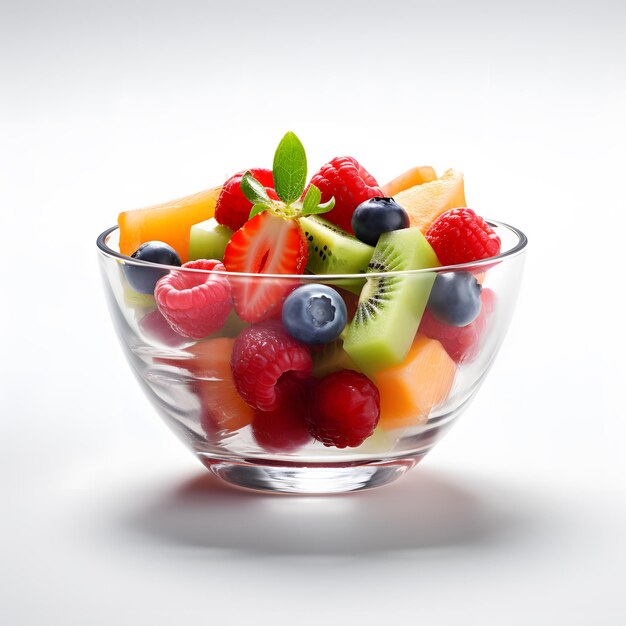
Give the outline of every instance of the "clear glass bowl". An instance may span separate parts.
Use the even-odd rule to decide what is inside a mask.
[[[434,405],[398,419],[382,419],[373,434],[357,448],[326,447],[315,439],[292,452],[280,452],[257,444],[251,423],[255,412],[233,397],[233,385],[222,355],[215,354],[216,361],[212,365],[213,344],[207,343],[217,338],[235,338],[247,325],[232,312],[221,330],[208,338],[198,341],[180,336],[171,329],[156,307],[154,297],[135,292],[126,281],[125,265],[134,265],[148,272],[160,267],[165,272],[203,271],[158,266],[131,259],[118,252],[119,231],[115,226],[101,234],[97,241],[100,266],[111,315],[125,354],[139,382],[159,414],[208,469],[224,480],[247,488],[296,493],[338,493],[382,485],[397,478],[420,461],[433,447],[467,407],[483,382],[505,336],[515,305],[523,269],[527,240],[522,232],[506,224],[489,221],[502,241],[502,253],[496,257],[470,264],[404,272],[405,277],[418,283],[437,273],[471,271],[483,285],[483,295],[488,294],[479,325],[465,332],[466,341],[438,336],[438,330],[422,322],[417,334],[440,341],[454,362],[454,373],[445,396]],[[364,281],[363,275],[313,275],[289,276],[248,275],[223,272],[230,281],[269,281],[292,285],[313,282],[343,288]],[[433,382],[419,377],[438,378],[438,373],[421,368],[414,381],[416,394]],[[324,365],[314,373],[324,375]]]

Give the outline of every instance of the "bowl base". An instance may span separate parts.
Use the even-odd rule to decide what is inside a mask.
[[[249,489],[270,492],[298,494],[328,494],[343,493],[382,486],[399,478],[419,461],[421,457],[404,458],[391,461],[345,465],[317,464],[307,465],[271,463],[265,464],[249,462],[241,463],[204,457],[200,453],[199,458],[209,470],[221,479],[229,483]]]

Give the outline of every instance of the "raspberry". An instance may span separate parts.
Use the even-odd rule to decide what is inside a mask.
[[[326,376],[319,381],[312,395],[307,418],[309,432],[326,446],[334,446],[339,448],[356,447],[372,434],[379,420],[380,414],[380,394],[374,383],[364,375],[351,370],[342,370]]]
[[[240,183],[245,171],[237,173],[227,180],[223,186],[215,208],[215,218],[217,222],[233,230],[237,230],[242,227],[248,219],[252,204],[243,194],[240,187]],[[266,189],[271,198],[278,199],[273,188],[274,186],[272,171],[265,169],[257,168],[248,170]]]
[[[452,359],[457,363],[468,362],[476,358],[479,352],[481,340],[487,327],[490,316],[494,309],[494,294],[492,290],[483,288],[481,294],[481,310],[479,316],[469,325],[462,327],[458,327],[447,325],[439,321],[426,309],[422,318],[418,332],[428,337],[439,341]]]
[[[307,444],[312,438],[308,431],[305,418],[308,395],[306,381],[304,385],[300,381],[288,390],[281,385],[285,393],[284,400],[278,408],[268,412],[256,411],[252,423],[252,432],[255,440],[261,447],[270,452],[292,452]]]
[[[236,389],[247,404],[262,411],[272,411],[280,406],[284,398],[288,394],[286,384],[287,380],[308,378],[312,368],[312,361],[309,349],[291,337],[277,320],[267,320],[244,329],[235,341],[231,358],[231,368]]]
[[[487,223],[470,208],[456,208],[445,212],[431,225],[425,235],[435,252],[442,265],[452,265],[470,262],[495,256],[500,252],[501,242],[499,237]]]
[[[225,276],[204,272],[194,272],[172,271],[157,282],[154,293],[158,309],[173,329],[183,336],[200,339],[220,329],[223,325],[232,307],[232,301],[230,284]],[[223,264],[212,260],[198,260],[184,264],[182,268],[225,271]]]
[[[365,170],[353,157],[346,156],[344,157],[336,157],[322,167],[311,179],[310,184],[314,184],[320,189],[322,196],[322,202],[327,202],[333,195],[335,199],[335,208],[322,216],[349,232],[353,233],[351,221],[353,212],[360,203],[373,197],[382,197],[384,194],[374,177]]]

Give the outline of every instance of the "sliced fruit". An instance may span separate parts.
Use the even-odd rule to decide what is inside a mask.
[[[439,265],[438,258],[418,228],[410,228],[382,234],[368,268],[368,273],[382,273],[382,275],[367,278],[359,300],[357,311],[349,327],[343,347],[360,369],[367,373],[382,370],[402,362],[410,349],[426,305],[436,274],[428,272],[409,274],[388,274],[384,273],[431,268]]]
[[[224,256],[224,264],[227,271],[258,274],[302,274],[305,268],[308,252],[305,237],[297,221],[280,217],[267,210],[256,215],[233,234],[226,248]],[[297,282],[284,279],[272,279],[260,277],[234,277],[230,277],[235,308],[239,317],[246,322],[256,322],[273,316],[279,309],[284,299],[293,288],[297,286]]]
[[[186,369],[193,375],[194,379],[191,384],[201,400],[203,427],[206,433],[213,433],[216,429],[237,430],[251,423],[254,416],[254,410],[243,401],[235,387],[230,364],[234,338],[218,337],[199,342],[184,351],[191,357],[186,359],[158,359],[159,362]]]
[[[448,169],[439,179],[416,185],[394,195],[395,201],[405,209],[409,215],[411,226],[418,228],[424,233],[439,215],[452,208],[465,207],[466,203],[464,192],[463,173]]]
[[[221,188],[214,188],[176,200],[145,208],[128,211],[120,213],[118,217],[118,223],[120,230],[120,236],[119,247],[122,254],[130,256],[143,243],[153,240],[163,241],[175,249],[183,263],[188,260],[188,251],[191,226],[212,217],[217,199]]]
[[[360,241],[351,234],[325,219],[318,217],[302,217],[299,221],[306,238],[308,246],[308,253],[307,270],[315,274],[350,274],[365,273],[374,252],[374,248]],[[340,286],[358,294],[361,290],[364,280],[342,280]]]
[[[380,393],[381,407],[380,427],[389,430],[422,424],[427,421],[430,410],[445,400],[452,386],[456,370],[456,365],[439,342],[418,334],[404,362],[382,371],[376,373],[373,377]]]
[[[410,169],[382,186],[382,190],[385,196],[390,197],[411,187],[436,180],[437,176],[435,170],[430,166],[419,166]]]
[[[189,260],[208,259],[223,260],[225,248],[233,234],[231,229],[218,223],[214,217],[200,223],[195,224],[191,227],[189,245]]]

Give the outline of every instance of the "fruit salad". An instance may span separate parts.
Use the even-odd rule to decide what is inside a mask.
[[[419,429],[445,403],[460,372],[476,358],[497,304],[494,292],[484,284],[490,265],[482,262],[500,254],[501,242],[493,227],[466,205],[462,173],[451,169],[439,177],[431,166],[415,167],[383,185],[352,156],[336,156],[308,178],[306,153],[300,140],[291,131],[282,138],[274,154],[272,169],[249,167],[234,174],[219,187],[170,203],[119,214],[119,252],[137,261],[121,264],[126,298],[142,311],[138,332],[175,351],[151,357],[156,365],[184,372],[187,388],[199,405],[199,426],[207,440],[246,431],[258,448],[270,454],[288,454],[305,447],[358,448],[377,435]]]

